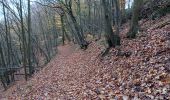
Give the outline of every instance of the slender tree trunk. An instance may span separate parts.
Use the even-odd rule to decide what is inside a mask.
[[[122,15],[121,19],[120,24],[122,24],[126,22],[126,11],[125,7],[126,1],[124,0],[122,0],[122,4],[121,17]]]
[[[115,15],[114,13],[114,18],[115,22],[114,20],[115,23],[116,35],[119,35],[119,31],[120,23],[120,11],[119,4],[118,0],[113,0],[114,5],[113,3],[115,9],[114,10]]]
[[[61,24],[62,28],[62,40],[63,46],[66,39],[67,39],[69,43],[71,40],[69,36],[66,31],[65,26],[64,15],[61,15],[61,22],[62,26]]]
[[[7,60],[7,66],[11,64],[11,60],[10,57],[11,59],[10,54],[10,50],[9,37],[8,31],[7,20],[5,8],[4,1],[3,4],[3,11],[5,24],[5,29],[6,37],[5,35],[7,47],[7,57],[8,55]]]
[[[23,17],[22,4],[22,0],[20,0],[20,13],[21,25],[22,39],[22,43],[23,41],[22,45],[23,55],[23,59],[22,57],[23,61],[23,65],[25,73],[25,80],[27,80],[27,65],[26,67],[27,63],[26,51],[27,53],[26,46],[26,39],[24,27]]]
[[[0,43],[0,55],[2,62],[3,68],[7,68],[6,63],[4,58],[4,54],[2,48],[1,41]],[[1,81],[5,90],[6,90],[7,87],[5,83],[6,83],[6,81],[4,75],[1,76]]]
[[[63,20],[64,15],[61,15],[61,19],[60,17],[61,21],[62,31],[62,43],[64,46],[65,42],[65,36],[64,23],[64,18]]]
[[[32,75],[34,72],[34,67],[32,66],[31,57],[31,49],[32,51],[31,46],[32,48],[31,43],[32,45],[31,40],[31,11],[30,0],[28,0],[28,61],[29,71],[29,75]]]
[[[54,44],[56,47],[58,44],[57,40],[58,36],[58,35],[56,27],[57,27],[56,22],[55,14],[53,14],[53,27],[54,39],[55,39]]]
[[[129,38],[135,38],[138,31],[139,25],[138,26],[138,21],[139,17],[138,19],[140,12],[140,7],[142,3],[142,0],[134,0],[133,9],[132,17],[130,27],[129,33],[128,31],[127,36]]]
[[[101,8],[102,4],[102,0],[100,0],[99,6],[100,4],[99,9],[99,18],[100,22],[99,20],[99,25],[98,25],[100,29],[99,38],[100,40],[101,38],[101,37],[103,30],[103,29],[102,25],[103,27],[102,23],[103,25],[102,17],[102,6]]]
[[[74,26],[75,30],[76,30],[76,34],[78,38],[77,39],[79,40],[76,40],[80,42],[78,42],[80,46],[82,49],[86,49],[88,44],[87,45],[87,41],[86,41],[84,36],[82,32],[81,34],[81,26],[78,24],[76,19],[74,15],[73,14],[72,10],[71,8],[69,14]]]
[[[91,25],[92,24],[91,19],[91,0],[88,0],[88,20],[89,24],[88,22],[89,26],[88,24],[89,32],[93,31],[92,30]]]
[[[49,44],[46,43],[47,39],[46,38],[44,29],[42,25],[43,25],[40,13],[38,13],[39,19],[39,24],[42,31],[43,38],[44,40],[45,48],[47,52],[47,55],[45,52],[46,56],[45,54],[46,59],[46,63],[50,61],[50,57],[49,59],[50,56],[48,52],[48,46],[47,45]]]

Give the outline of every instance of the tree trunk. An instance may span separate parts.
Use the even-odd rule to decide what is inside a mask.
[[[10,57],[11,59],[10,54],[10,47],[9,40],[9,36],[8,32],[9,34],[8,30],[7,21],[6,15],[5,6],[3,2],[3,11],[5,24],[5,34],[6,32],[5,36],[7,48],[7,57],[8,55],[7,60],[7,66],[11,64],[11,60]]]
[[[61,15],[61,19],[60,17],[61,21],[62,33],[62,43],[64,46],[65,42],[65,35],[64,22],[64,18],[63,20],[64,15]]]
[[[23,65],[25,73],[25,80],[27,80],[27,68],[26,67],[27,61],[26,57],[27,59],[26,54],[27,50],[26,49],[27,45],[26,47],[26,39],[24,27],[23,14],[22,8],[23,4],[22,6],[22,0],[20,0],[20,15],[21,25],[22,39],[22,48],[23,56],[22,61],[23,59]]]
[[[133,9],[132,17],[131,21],[130,28],[129,32],[127,34],[127,38],[135,38],[138,31],[139,26],[138,23],[138,19],[140,12],[140,7],[142,3],[142,0],[134,0]]]
[[[31,43],[31,11],[30,4],[30,0],[28,0],[28,61],[29,71],[29,75],[32,75],[34,72],[34,67],[32,66],[31,57],[31,49],[32,51],[31,46],[32,48]]]
[[[116,35],[119,35],[119,31],[120,23],[120,9],[118,0],[113,0],[113,4],[115,9],[114,10],[114,19],[115,25],[114,23],[116,31]]]
[[[86,49],[88,44],[87,43],[87,42],[84,37],[83,33],[81,33],[81,26],[79,25],[78,24],[76,19],[74,15],[73,14],[72,10],[70,10],[69,14],[74,26],[75,30],[76,30],[76,34],[78,38],[77,37],[78,40],[76,41],[80,41],[78,43],[82,49]]]
[[[108,15],[110,15],[109,12],[110,14],[109,9],[107,6],[107,2],[108,3],[106,0],[102,0],[103,5],[104,9],[105,21],[105,25],[106,35],[105,33],[106,40],[110,49],[110,47],[116,47],[114,46],[120,45],[120,40],[119,36],[114,33],[112,29],[111,20],[110,16]]]
[[[7,67],[6,64],[4,57],[3,51],[2,48],[1,41],[0,44],[0,55],[2,62],[3,68],[6,68]],[[7,89],[5,88],[7,88],[5,83],[6,83],[4,75],[1,76],[1,81],[5,90]]]

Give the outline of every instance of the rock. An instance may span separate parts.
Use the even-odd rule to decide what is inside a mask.
[[[165,86],[162,90],[162,94],[166,94],[167,92],[167,88]]]
[[[123,100],[129,100],[129,97],[125,95],[122,96]]]
[[[154,98],[154,96],[152,95],[147,95],[149,98],[153,100]]]
[[[148,94],[152,93],[151,89],[149,88],[147,88],[147,93],[150,93]]]
[[[136,95],[132,100],[140,100],[140,97],[139,99]]]
[[[48,94],[47,91],[46,93],[45,91],[44,96],[46,96],[47,98]]]
[[[103,100],[103,99],[107,98],[105,96],[101,94],[102,95],[98,95],[99,98]]]

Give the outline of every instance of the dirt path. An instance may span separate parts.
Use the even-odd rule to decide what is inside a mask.
[[[97,54],[98,56],[97,47],[92,52],[90,48],[86,51],[72,49],[74,48],[66,44],[66,46],[60,46],[58,49],[58,54],[44,69],[34,76],[31,80],[24,84],[27,84],[25,85],[18,85],[13,89],[12,89],[12,94],[10,94],[11,92],[7,93],[6,96],[10,99],[19,99],[19,98],[23,99],[27,99],[46,100],[50,98],[52,99],[56,98],[57,99],[65,99],[63,100],[70,99],[81,99],[85,97],[85,91],[87,83],[90,82],[90,78],[95,74],[95,69],[100,66],[94,66],[96,60]],[[93,45],[89,47],[94,48]],[[10,91],[11,91],[11,90],[7,90]]]

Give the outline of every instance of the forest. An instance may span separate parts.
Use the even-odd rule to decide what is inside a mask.
[[[0,0],[0,83],[0,100],[169,100],[170,98],[170,0]]]

